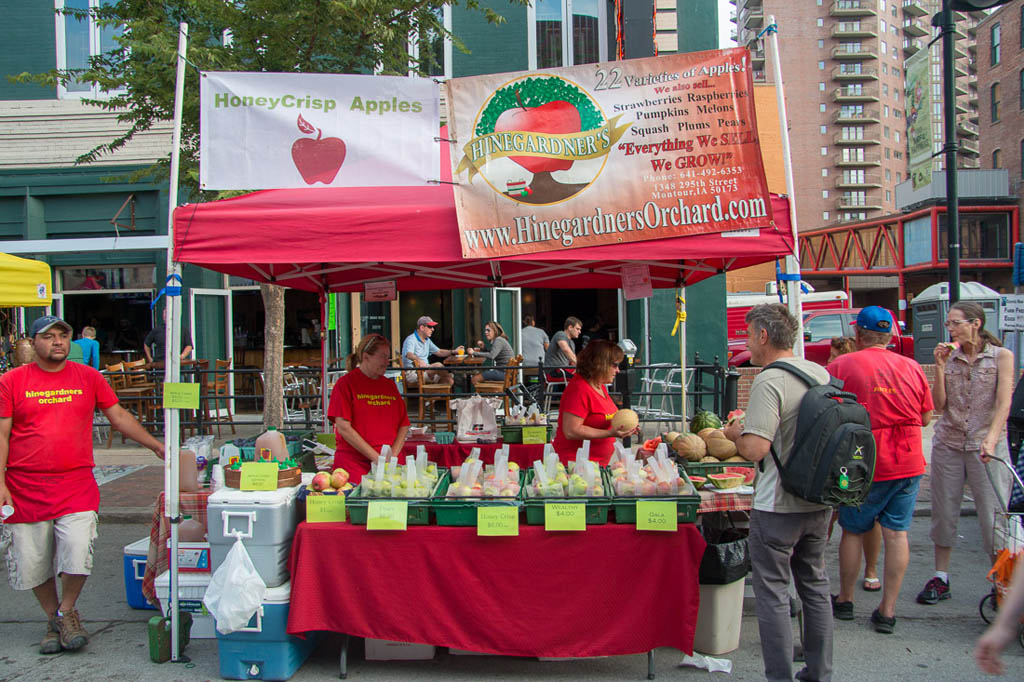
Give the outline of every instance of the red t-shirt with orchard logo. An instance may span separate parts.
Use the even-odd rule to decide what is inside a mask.
[[[118,402],[116,395],[102,375],[91,367],[75,362],[66,362],[64,368],[56,372],[48,372],[33,363],[12,370],[0,377],[0,418],[12,418],[5,482],[12,496],[15,513],[7,522],[26,523],[50,520],[72,513],[98,510],[99,492],[93,473],[92,431],[95,408],[109,408]]]
[[[328,417],[333,420],[339,417],[347,420],[369,445],[378,451],[384,445],[393,445],[399,427],[410,425],[404,401],[394,380],[386,377],[371,380],[357,367],[337,381],[332,392],[328,407]],[[353,485],[358,484],[362,476],[370,471],[370,462],[363,454],[347,443],[336,430],[336,445],[334,466],[346,469]],[[393,453],[396,457],[401,453]]]
[[[602,385],[600,395],[580,375],[575,375],[570,380],[560,400],[560,413],[570,413],[583,419],[583,424],[596,429],[610,429],[611,420],[618,408],[608,393],[607,388]],[[561,461],[566,464],[571,460],[575,461],[577,449],[582,446],[583,441],[566,438],[562,430],[563,419],[559,419],[559,425],[553,446]],[[590,460],[602,466],[607,466],[614,450],[614,437],[591,439]]]

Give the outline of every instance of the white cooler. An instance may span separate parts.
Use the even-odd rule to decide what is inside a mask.
[[[301,485],[269,491],[242,491],[231,488],[223,488],[212,494],[207,500],[208,540],[210,544],[210,567],[213,572],[221,565],[235,541],[235,532],[239,533],[257,571],[268,587],[278,587],[289,580],[288,562],[293,535],[299,519],[296,496]]]
[[[194,639],[212,639],[216,637],[214,617],[210,614],[203,603],[203,599],[211,578],[211,573],[189,572],[179,572],[178,579],[179,610],[191,613],[193,619],[190,637]],[[163,615],[168,615],[170,604],[170,578],[169,571],[165,571],[156,577],[154,585],[157,597],[159,598]]]

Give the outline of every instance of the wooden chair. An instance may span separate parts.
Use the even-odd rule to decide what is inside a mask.
[[[406,384],[406,393],[418,393],[418,418],[421,423],[424,419],[425,410],[429,408],[432,419],[436,413],[438,402],[442,403],[445,411],[445,419],[449,424],[453,424],[451,409],[451,400],[452,386],[447,383],[427,383],[426,378],[427,373],[437,371],[436,367],[420,367],[416,368],[407,368],[406,371],[414,371],[417,375],[417,382],[413,384]]]
[[[506,368],[503,382],[489,381],[480,381],[475,386],[475,391],[481,395],[499,395],[503,398],[504,408],[504,415],[507,417],[510,411],[510,399],[508,395],[505,391],[518,383],[517,379],[517,375],[523,359],[522,355],[518,355],[509,362],[509,366]]]
[[[212,381],[206,379],[204,395],[204,419],[217,424],[217,438],[221,437],[221,423],[230,425],[232,435],[236,433],[231,407],[230,372],[232,364],[232,357],[226,360],[215,359],[215,369]],[[220,405],[223,401],[225,415],[222,415]],[[212,399],[213,409],[209,410],[209,404]]]
[[[148,398],[152,396],[152,388],[145,386],[129,386],[129,375],[125,373],[125,362],[121,362],[105,366],[108,382],[114,390],[120,403],[140,420],[145,421],[149,413],[151,404]],[[115,430],[111,425],[107,441],[107,449],[111,448]],[[125,435],[121,433],[122,444],[126,443]]]

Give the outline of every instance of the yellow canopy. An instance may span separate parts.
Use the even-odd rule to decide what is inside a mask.
[[[0,307],[14,307],[49,306],[52,301],[50,266],[44,262],[17,257],[0,252]]]

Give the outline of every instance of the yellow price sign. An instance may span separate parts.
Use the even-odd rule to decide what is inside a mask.
[[[677,504],[673,501],[638,500],[636,504],[636,529],[651,531],[677,531],[678,527]]]
[[[165,408],[184,409],[199,409],[200,403],[200,383],[163,383],[163,399],[162,406]]]
[[[407,527],[408,501],[384,500],[373,500],[368,503],[367,530],[394,530],[405,531]]]
[[[276,490],[278,486],[278,464],[274,462],[243,462],[241,466],[240,481],[240,490],[247,491],[263,491]]]
[[[522,440],[523,444],[545,444],[547,439],[547,426],[524,426],[522,430]]]
[[[553,503],[549,502],[544,504],[545,516],[545,531],[586,531],[586,505],[582,503]]]
[[[344,494],[339,493],[335,495],[311,495],[306,497],[306,520],[310,523],[344,522],[346,518],[345,504],[346,499]]]
[[[517,506],[482,506],[477,508],[477,536],[519,536],[519,511]]]

